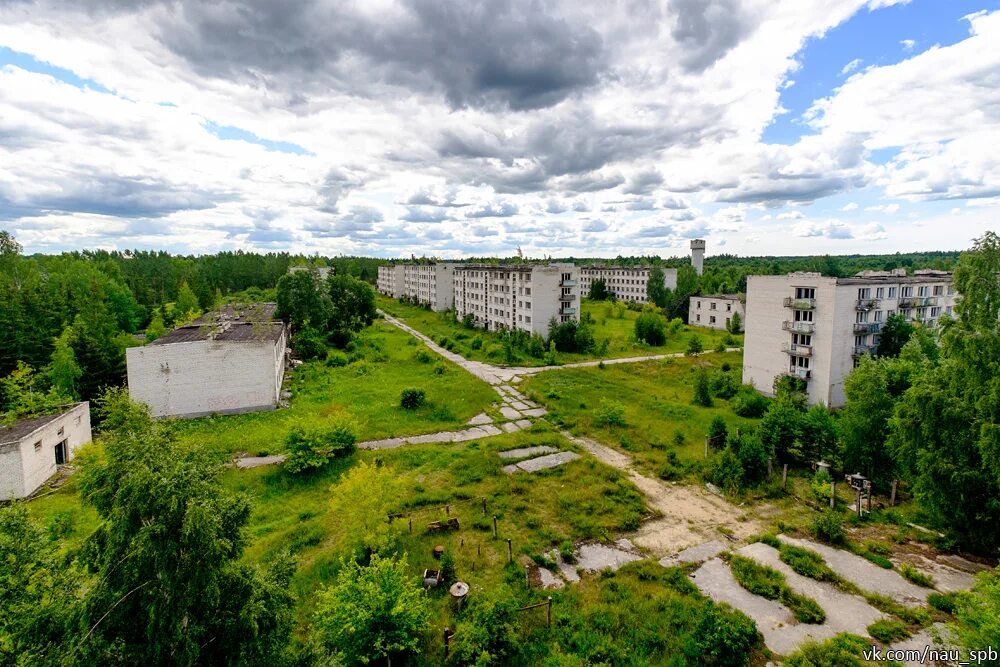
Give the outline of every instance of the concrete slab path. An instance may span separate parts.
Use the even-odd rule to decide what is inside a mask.
[[[503,471],[508,474],[512,474],[518,472],[526,472],[530,473],[559,466],[579,458],[579,455],[574,452],[560,452],[526,460],[515,464],[511,464],[503,467]]]
[[[557,448],[545,445],[535,446],[515,449],[499,452],[499,457],[509,459],[530,457],[538,455],[554,453],[559,451]]]

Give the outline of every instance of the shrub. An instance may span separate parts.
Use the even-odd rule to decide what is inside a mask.
[[[440,572],[442,581],[445,585],[449,585],[457,580],[457,576],[456,565],[454,557],[449,550],[445,550],[441,556],[440,561]]]
[[[709,444],[714,450],[722,449],[726,443],[728,435],[728,429],[725,420],[721,415],[716,415],[709,424],[708,437]]]
[[[671,319],[668,325],[668,332],[670,335],[674,335],[678,333],[684,327],[684,323],[682,319],[674,317],[676,318]]]
[[[75,514],[69,510],[64,510],[54,514],[46,527],[50,539],[54,541],[62,539],[73,533],[75,529]]]
[[[956,607],[956,595],[953,593],[935,593],[930,594],[927,599],[928,603],[937,610],[950,614],[954,614]]]
[[[781,543],[779,547],[779,558],[798,574],[820,581],[836,582],[840,579],[833,570],[828,567],[822,557],[812,550],[785,543]]]
[[[345,367],[350,361],[347,355],[339,351],[331,351],[327,354],[326,365],[330,367]]]
[[[694,384],[694,390],[692,400],[692,404],[704,407],[712,407],[713,402],[709,385],[709,380],[708,375],[705,369],[700,369],[696,372]]]
[[[933,577],[925,573],[918,570],[907,563],[903,563],[900,567],[900,573],[909,581],[919,586],[929,588],[933,588],[935,584]]]
[[[818,516],[812,524],[812,528],[817,538],[831,544],[840,544],[844,542],[844,535],[843,520],[840,512],[833,509],[827,509]]]
[[[786,657],[783,663],[783,667],[840,667],[855,666],[859,667],[864,664],[861,659],[865,651],[871,648],[871,640],[847,633],[842,633],[822,643],[811,641],[806,642],[794,653]]]
[[[673,436],[673,442],[675,446],[679,447],[684,444],[686,439],[685,435],[681,429],[675,429]]]
[[[480,350],[483,345],[483,340],[481,336],[477,336],[471,340],[470,344],[471,350]]]
[[[430,363],[433,358],[430,352],[425,348],[420,348],[416,353],[414,357],[417,362],[424,363]]]
[[[728,494],[732,495],[738,492],[741,487],[743,471],[738,458],[732,448],[727,447],[719,458],[715,463],[712,470],[711,477],[712,482]]]
[[[462,319],[462,323],[463,327],[472,330],[475,326],[475,319],[473,313],[466,313]]]
[[[731,406],[735,414],[743,417],[754,418],[759,418],[763,416],[767,410],[769,402],[766,398],[749,385],[743,385],[732,399]]]
[[[740,382],[734,374],[725,371],[717,370],[711,374],[710,381],[710,388],[713,394],[718,398],[727,400],[736,395],[740,388]]]
[[[317,359],[324,355],[327,349],[327,345],[326,336],[318,330],[307,326],[302,328],[292,337],[291,346],[296,355],[301,359],[306,361]]]
[[[755,486],[765,480],[767,473],[767,468],[770,452],[756,433],[743,433],[734,444],[734,448],[742,470],[742,481],[744,485]]]
[[[402,391],[401,395],[400,406],[405,409],[411,410],[416,409],[422,406],[426,403],[426,395],[424,389],[408,388]]]
[[[635,321],[634,329],[636,340],[652,346],[662,346],[666,341],[665,323],[662,317],[652,309],[645,309],[638,317]]]
[[[563,562],[571,564],[575,562],[576,558],[573,542],[567,540],[562,543],[559,548],[559,553]]]
[[[894,619],[883,619],[870,624],[867,628],[868,634],[884,644],[890,644],[910,636],[910,633],[905,624],[898,620]]]
[[[443,375],[447,369],[444,363],[438,362],[440,363],[435,364],[433,368],[433,372],[438,375]]]
[[[693,355],[698,354],[704,351],[704,346],[701,338],[697,335],[692,335],[689,339],[686,351],[686,355]]]
[[[284,462],[284,468],[293,474],[322,467],[333,459],[351,454],[355,449],[356,435],[348,425],[340,424],[324,427],[316,427],[297,424],[290,431],[285,440],[288,455]]]
[[[820,468],[810,481],[810,488],[816,501],[821,503],[828,502],[830,495],[831,484],[833,480],[830,474],[825,468]]]
[[[812,599],[792,592],[781,573],[774,569],[760,564],[749,558],[734,553],[730,558],[730,568],[738,583],[749,592],[784,604],[800,622],[819,624],[825,621],[825,611]]]
[[[596,426],[603,427],[622,427],[626,425],[625,412],[624,405],[619,402],[601,398],[599,407],[594,412],[593,422]]]
[[[529,338],[527,352],[532,358],[541,359],[545,354],[545,343],[543,338],[539,334],[535,333]]]
[[[757,629],[753,620],[742,613],[727,606],[709,602],[705,607],[698,625],[693,634],[697,648],[697,654],[689,656],[692,660],[691,664],[711,665],[717,667],[744,667],[747,663],[751,650],[759,643]]]
[[[482,592],[470,597],[467,608],[462,612],[456,629],[452,655],[456,664],[484,666],[502,664],[518,664],[517,656],[519,641],[518,603],[510,589],[504,584],[495,590]]]

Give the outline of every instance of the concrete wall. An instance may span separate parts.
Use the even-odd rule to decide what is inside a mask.
[[[582,297],[588,297],[593,281],[603,279],[609,292],[614,293],[618,300],[640,303],[647,303],[647,297],[649,267],[581,267],[579,271],[580,293]],[[676,288],[677,278],[677,269],[663,269],[665,287],[672,290]]]
[[[214,413],[225,414],[274,409],[278,402],[284,369],[285,334],[276,344],[269,341],[242,342],[209,340],[129,348],[127,354],[129,392],[132,397],[149,405],[154,417],[173,416],[195,417]]]
[[[403,285],[404,279],[404,269],[403,265],[398,264],[394,265],[380,265],[378,268],[378,276],[376,286],[378,291],[383,294],[394,298],[398,298],[404,295]]]
[[[730,298],[707,296],[692,296],[689,302],[689,324],[721,330],[728,330],[729,322],[734,313],[740,315],[741,331],[745,324],[745,308],[742,302],[737,298]]]
[[[58,443],[65,441],[66,462],[70,461],[78,448],[91,441],[91,428],[88,402],[82,402],[31,433],[26,435],[17,443],[0,445],[0,499],[22,498],[31,494],[55,474],[57,470],[55,448]]]

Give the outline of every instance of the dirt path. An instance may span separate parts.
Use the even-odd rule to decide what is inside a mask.
[[[575,436],[563,430],[563,436],[606,464],[624,471],[647,499],[649,505],[660,514],[659,518],[644,523],[631,541],[659,556],[668,555],[717,538],[722,534],[740,540],[762,530],[759,522],[743,515],[739,508],[697,486],[672,484],[641,474],[634,469],[630,457],[588,438]]]

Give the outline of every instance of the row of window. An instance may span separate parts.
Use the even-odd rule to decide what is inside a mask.
[[[708,310],[717,310],[718,302],[710,301]],[[732,302],[726,302],[726,311],[731,313],[732,309]],[[697,299],[696,304],[696,309],[702,309],[702,301]]]

